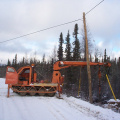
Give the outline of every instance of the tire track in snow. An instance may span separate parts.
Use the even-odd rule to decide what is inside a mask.
[[[24,119],[22,118],[21,117],[16,111],[14,114],[14,112],[16,109],[16,107],[13,99],[10,95],[10,98],[7,98],[7,88],[1,88],[0,90],[1,98],[0,96],[1,100],[0,102],[1,102],[0,108],[1,106],[2,111],[0,113],[0,117],[1,119],[0,120],[11,120],[16,119],[17,120],[18,118],[19,115],[19,119],[20,118],[22,119],[20,120]],[[11,96],[11,92],[10,90],[10,94]],[[7,87],[6,85],[5,87]]]
[[[69,120],[66,118],[65,117],[59,109],[60,108],[56,107],[58,104],[56,106],[53,104],[49,103],[50,107],[52,108],[52,112],[57,114],[57,118],[61,118],[59,120],[61,120],[62,117],[63,120]]]
[[[29,120],[29,116],[31,116],[31,119],[35,119],[32,117],[32,114],[28,107],[26,106],[26,102],[24,98],[21,97],[23,96],[18,97],[20,96],[16,97],[16,99],[13,98],[15,97],[12,97],[14,102],[14,107],[15,107],[17,112],[15,113],[18,113],[20,117],[19,120]],[[17,100],[18,99],[20,100]]]
[[[71,110],[72,111],[71,109],[70,109],[68,104],[64,102],[66,101],[62,100],[61,100],[55,97],[51,98],[50,96],[48,99],[44,99],[48,102],[44,105],[48,104],[47,105],[47,106],[50,112],[55,116],[57,120],[62,120],[60,119],[65,120],[69,120],[70,119],[71,120],[71,117],[75,119],[76,120],[77,120],[76,115],[72,114]]]
[[[72,107],[76,109],[85,114],[89,115],[95,115],[92,113],[94,112],[90,110],[90,109],[83,106],[77,104],[72,101],[71,101],[66,98],[63,99]],[[94,117],[95,117],[96,116],[94,116]]]
[[[63,120],[63,119],[66,120],[71,120],[75,119],[76,120],[81,120],[79,119],[84,120],[90,120],[88,119],[97,120],[95,118],[91,117],[85,116],[85,114],[70,106],[67,102],[63,100],[57,99],[57,101],[60,101],[56,103],[56,100],[54,99],[50,99],[52,100],[48,100],[49,104],[49,106],[52,106],[50,107],[59,113],[56,114],[60,114],[60,118]]]
[[[55,101],[51,101],[49,102],[52,107],[53,108],[57,111],[59,112],[59,113],[62,117],[63,118],[66,120],[70,119],[71,117],[71,116],[75,119],[77,119],[75,115],[73,114],[72,113],[70,108],[69,107],[69,105],[68,107],[66,103],[65,106],[61,104],[65,103],[64,102],[64,100],[59,100],[59,101],[56,105]],[[68,109],[64,108],[67,107]]]
[[[54,117],[56,120],[61,120],[61,118],[58,114],[56,110],[50,105],[50,100],[46,99],[47,103],[43,102],[44,105],[48,110]],[[44,100],[44,99],[43,98],[43,100]]]
[[[108,119],[102,118],[101,113],[98,111],[94,111],[89,108],[83,106],[79,104],[75,103],[69,99],[65,98],[63,99],[72,107],[87,115],[87,116],[91,116],[97,119],[98,120],[110,120]]]
[[[4,102],[3,98],[0,100],[0,120],[4,120],[4,111],[3,100]]]
[[[90,117],[87,116],[86,118],[85,114],[74,107],[72,107],[64,100],[62,100],[54,98],[42,98],[40,102],[44,101],[43,103],[46,108],[47,106],[48,111],[57,119],[55,120],[70,120],[68,119],[73,120],[71,119],[80,120],[81,118],[81,116],[83,116],[85,117],[81,119],[85,120],[89,120]],[[94,118],[92,118],[92,120],[96,119]],[[72,115],[72,111],[74,111],[73,113]]]
[[[15,107],[13,107],[14,105],[14,103],[11,99],[7,98],[8,99],[4,99],[3,106],[4,110],[4,114],[2,115],[4,119],[2,120],[13,120],[13,119],[17,120],[18,118],[18,114],[13,112],[15,111]],[[21,117],[20,115],[19,117]],[[21,118],[21,120],[22,120],[22,119]]]

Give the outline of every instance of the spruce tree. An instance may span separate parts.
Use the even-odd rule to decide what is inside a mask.
[[[104,57],[104,62],[108,61],[107,60],[106,50],[105,48]]]
[[[13,68],[15,64],[15,59],[13,59],[12,64]]]
[[[75,61],[79,61],[80,59],[80,43],[78,37],[78,24],[75,24],[73,35],[74,39],[73,46],[74,44],[73,51],[73,59],[71,60]],[[71,87],[72,91],[76,91],[76,90],[78,86],[80,73],[79,70],[80,72],[80,67],[73,67],[71,68],[72,72],[72,77],[71,75],[72,78],[70,82],[71,85],[74,85],[72,86]]]
[[[74,46],[73,51],[73,61],[79,61],[80,59],[80,43],[78,37],[78,24],[75,24],[75,26],[74,30],[73,35],[75,39],[75,41],[73,43]]]
[[[65,71],[65,80],[66,86],[65,86],[69,92],[70,88],[71,90],[70,85],[71,84],[73,80],[72,67],[68,68],[66,68]],[[71,50],[70,37],[69,31],[68,30],[67,36],[65,40],[66,42],[66,46],[65,51],[66,55],[65,60],[67,61],[71,61],[72,60],[71,55]],[[67,92],[67,91],[66,90],[66,92]]]
[[[59,40],[59,47],[57,53],[58,51],[58,60],[61,61],[63,60],[63,45],[64,39],[63,41],[63,36],[62,32],[61,32]]]
[[[25,58],[23,56],[22,65],[26,64],[25,63]]]
[[[46,62],[45,58],[45,54],[43,54],[42,62],[45,63]]]
[[[15,67],[17,64],[17,53],[15,56]]]
[[[66,59],[65,57],[66,61],[70,61],[71,59],[71,50],[70,37],[69,30],[66,38],[66,49],[65,47]]]
[[[10,60],[8,59],[7,67],[8,66],[12,65],[11,64]]]

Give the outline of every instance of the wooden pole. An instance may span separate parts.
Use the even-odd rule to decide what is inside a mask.
[[[88,79],[89,85],[89,99],[90,103],[93,103],[92,96],[92,88],[91,77],[91,73],[89,61],[89,57],[88,44],[87,35],[86,22],[85,18],[85,14],[83,11],[83,17],[84,29],[85,39],[85,43],[86,49],[85,47],[86,51],[86,54],[87,66]]]
[[[81,84],[81,65],[80,68],[80,76],[79,83],[78,94],[78,98],[80,94]]]
[[[10,89],[10,84],[8,84],[8,90],[7,97],[9,97]]]
[[[99,102],[101,102],[101,76],[100,65],[99,67],[98,75],[99,81],[99,85],[98,83],[99,91]]]

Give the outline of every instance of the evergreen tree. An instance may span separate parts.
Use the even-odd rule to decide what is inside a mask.
[[[104,62],[108,61],[107,60],[106,50],[105,48],[104,57]]]
[[[15,59],[13,59],[12,64],[13,67],[15,64]]]
[[[26,64],[25,63],[25,58],[23,56],[22,65]]]
[[[15,67],[17,64],[17,53],[15,56]]]
[[[66,59],[65,57],[66,61],[70,61],[71,59],[71,50],[70,37],[69,30],[66,38],[66,49],[65,47]]]
[[[33,64],[34,62],[33,58],[30,58],[30,64]]]
[[[45,54],[43,54],[42,62],[45,63],[46,62],[45,58]]]
[[[80,59],[80,43],[78,37],[78,24],[75,24],[73,35],[74,39],[75,39],[73,43],[74,47],[73,48],[73,56],[72,60],[75,61],[79,61]],[[74,90],[75,91],[76,91],[78,86],[80,73],[79,70],[80,72],[80,67],[74,67],[76,66],[72,67],[71,68],[71,72],[72,74],[67,77],[71,76],[69,77],[71,77],[69,81],[69,82],[71,86],[70,87],[72,94]]]
[[[75,41],[73,43],[74,46],[73,51],[73,61],[79,61],[80,59],[80,43],[78,37],[78,24],[75,24],[75,26],[74,30],[73,35],[75,39]]]
[[[11,64],[10,60],[8,59],[7,67],[8,66],[12,65]]]
[[[46,76],[47,63],[45,59],[45,54],[43,54],[43,56],[40,66],[39,72],[40,72],[43,78],[44,75],[44,79],[45,79],[47,75]]]
[[[63,60],[63,45],[64,39],[63,41],[63,36],[62,32],[61,32],[59,40],[59,44],[58,53],[58,60],[61,61]]]
[[[68,68],[66,68],[65,71],[65,80],[66,86],[65,86],[68,90],[68,92],[71,88],[70,89],[70,84],[71,84],[73,80],[72,67]],[[71,61],[72,60],[71,55],[71,50],[70,37],[69,31],[68,31],[66,39],[66,46],[65,51],[66,55],[65,60],[67,61]]]

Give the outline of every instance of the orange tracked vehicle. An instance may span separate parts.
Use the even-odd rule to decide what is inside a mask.
[[[66,68],[73,66],[86,66],[87,64],[87,62],[71,61],[58,61],[54,64],[53,69],[53,74],[51,83],[41,83],[37,82],[36,77],[37,79],[37,74],[34,69],[34,64],[30,65],[32,66],[27,66],[19,68],[17,72],[13,67],[8,66],[6,72],[6,79],[5,84],[8,84],[8,98],[9,96],[9,89],[11,88],[13,91],[14,92],[18,93],[23,96],[27,94],[31,95],[32,96],[36,94],[43,95],[48,94],[50,96],[54,96],[57,91],[59,93],[59,97],[62,92],[62,87],[64,79],[63,75],[62,77],[60,71],[60,70]],[[109,67],[112,65],[109,63],[98,63],[90,62],[90,66],[97,66],[95,65],[101,66],[105,66]],[[100,70],[99,68],[98,76],[100,79],[101,74]]]

